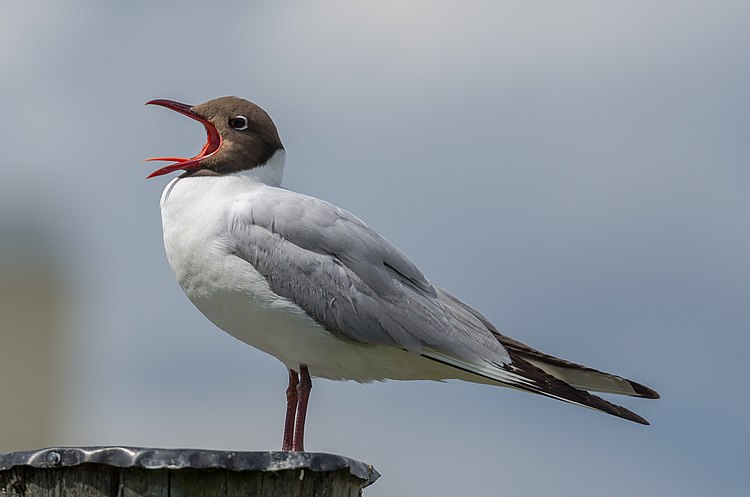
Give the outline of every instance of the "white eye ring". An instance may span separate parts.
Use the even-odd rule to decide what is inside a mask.
[[[248,119],[244,116],[239,115],[234,117],[229,120],[229,125],[233,128],[240,131],[248,129]]]

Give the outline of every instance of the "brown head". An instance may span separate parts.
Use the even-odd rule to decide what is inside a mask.
[[[254,103],[235,97],[228,96],[219,98],[194,106],[163,99],[151,100],[147,104],[162,106],[185,115],[202,123],[206,129],[207,140],[202,150],[193,158],[163,157],[145,159],[149,161],[162,160],[175,162],[150,174],[148,178],[163,175],[178,170],[183,170],[190,174],[208,175],[227,174],[250,169],[264,165],[277,151],[284,150],[276,128],[268,114]]]

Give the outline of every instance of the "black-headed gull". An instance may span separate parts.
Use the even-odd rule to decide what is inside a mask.
[[[402,252],[352,214],[325,201],[281,188],[286,153],[270,115],[253,103],[234,97],[223,97],[193,106],[162,99],[147,102],[171,109],[203,123],[208,139],[200,153],[192,158],[153,158],[175,162],[152,173],[149,178],[180,170],[185,172],[167,184],[160,201],[167,258],[189,300],[217,326],[239,339],[281,360],[290,371],[282,450],[303,451],[304,425],[312,376],[338,380],[437,380],[454,379],[511,387],[598,410],[645,425],[647,421],[631,411],[590,394],[587,390],[655,399],[659,397],[654,390],[624,378],[556,358],[501,334],[487,318],[428,280]]]

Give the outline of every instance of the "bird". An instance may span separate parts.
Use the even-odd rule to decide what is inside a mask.
[[[387,380],[459,380],[513,388],[596,410],[648,426],[644,417],[591,393],[595,392],[656,399],[660,394],[645,385],[544,353],[500,332],[488,318],[427,278],[404,253],[353,214],[326,201],[281,187],[287,154],[271,116],[253,102],[227,95],[195,106],[161,98],[146,103],[178,112],[204,125],[207,141],[195,157],[156,157],[145,160],[172,162],[148,175],[148,179],[182,170],[164,189],[160,202],[164,244],[168,262],[187,297],[211,322],[234,337],[280,360],[288,371],[282,451],[304,451],[304,430],[313,377],[364,382]]]

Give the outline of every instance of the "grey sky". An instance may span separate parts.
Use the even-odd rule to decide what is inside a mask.
[[[0,228],[7,237],[21,224],[41,233],[46,252],[63,267],[71,298],[68,386],[61,444],[119,444],[268,450],[280,446],[285,376],[282,365],[212,327],[181,293],[162,251],[158,201],[166,179],[144,180],[154,166],[139,161],[152,155],[195,154],[205,137],[197,123],[143,103],[157,97],[196,103],[230,93],[256,101],[273,116],[288,152],[285,186],[329,200],[355,213],[401,248],[431,278],[486,314],[505,332],[545,351],[642,381],[662,393],[662,401],[622,401],[653,423],[647,427],[513,391],[460,383],[394,382],[370,385],[315,381],[307,432],[309,450],[339,453],[373,463],[384,476],[366,495],[600,495],[605,487],[609,495],[744,495],[750,485],[747,473],[750,407],[745,368],[750,320],[750,139],[750,29],[748,2],[445,2],[311,2],[294,6],[243,2],[210,7],[204,2],[26,2],[5,7],[0,23],[3,180],[0,184]]]

